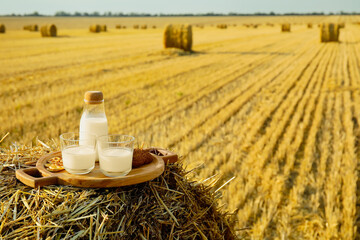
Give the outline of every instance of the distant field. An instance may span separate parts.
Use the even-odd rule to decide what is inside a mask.
[[[88,90],[103,90],[110,132],[132,134],[140,143],[172,149],[182,155],[189,169],[198,167],[193,178],[205,179],[218,173],[219,187],[228,180],[233,179],[222,190],[224,207],[235,214],[238,221],[239,236],[249,239],[358,239],[360,193],[358,180],[360,105],[360,28],[358,16],[321,16],[317,17],[228,17],[158,18],[0,18],[7,28],[6,34],[0,34],[0,140],[7,132],[11,133],[0,146],[9,146],[15,141],[30,144],[37,135],[42,140],[57,139],[61,132],[76,131],[79,126],[84,92]],[[193,53],[185,53],[179,50],[162,48],[163,27],[168,23],[194,23]],[[318,22],[346,22],[346,27],[342,29],[339,43],[320,44]],[[59,38],[41,38],[39,32],[22,31],[23,24],[35,24],[53,23],[57,25]],[[88,27],[93,23],[107,24],[109,32],[96,34],[89,32]],[[131,28],[135,24],[156,25],[156,29],[139,30]],[[285,22],[292,24],[290,33],[281,33],[279,24]],[[215,28],[218,23],[228,24],[228,30]],[[243,26],[252,23],[261,24],[257,29]],[[128,29],[115,29],[116,24],[126,25]],[[310,22],[315,26],[310,29],[305,25]],[[204,24],[203,29],[194,24]]]
[[[4,17],[0,17],[0,23],[5,23],[10,30],[21,30],[25,24],[38,24],[40,25],[50,23],[50,22],[56,24],[60,29],[60,33],[61,35],[61,30],[83,28],[88,29],[90,24],[107,24],[110,29],[115,27],[116,24],[121,24],[131,28],[135,24],[144,24],[155,25],[159,27],[163,27],[168,23],[178,23],[201,24],[207,24],[207,25],[223,23],[232,24],[252,23],[257,24],[261,23],[264,24],[268,22],[275,23],[289,22],[296,23],[306,23],[310,21],[315,23],[320,22],[327,18],[326,16],[300,17],[282,16],[278,16],[274,17],[202,17],[128,17],[108,18],[100,17],[96,18],[76,17],[10,17],[12,18]]]

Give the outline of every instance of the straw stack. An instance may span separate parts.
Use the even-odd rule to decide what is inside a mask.
[[[308,23],[307,26],[307,28],[313,28],[313,24],[312,23]]]
[[[286,24],[282,24],[281,31],[284,32],[290,32],[291,30],[291,25],[288,23],[284,23]]]
[[[4,24],[0,24],[0,33],[5,33],[6,31],[5,25]]]
[[[100,27],[100,31],[105,32],[107,31],[107,26],[105,25],[101,25]]]
[[[97,24],[93,24],[95,25],[91,25],[89,29],[91,31],[89,32],[98,33],[101,31],[101,26]]]
[[[26,25],[22,28],[25,30],[32,31],[38,31],[38,25],[34,24],[32,25]]]
[[[217,28],[222,29],[227,29],[227,24],[217,24]]]
[[[320,34],[320,41],[323,42],[338,42],[339,40],[340,29],[338,24],[330,23],[325,23],[321,25]]]
[[[136,25],[133,25],[134,30],[135,29],[139,29],[139,25],[138,24],[134,24]]]
[[[50,24],[42,26],[40,30],[42,37],[56,37],[57,35],[57,29],[55,25],[53,24]]]
[[[218,202],[221,196],[216,190],[214,185],[206,186],[199,182],[195,182],[188,179],[189,172],[185,171],[179,163],[166,165],[164,173],[152,181],[126,187],[107,189],[81,188],[59,185],[53,185],[35,189],[28,187],[15,179],[15,169],[22,168],[34,167],[38,159],[49,151],[49,147],[54,151],[58,151],[50,141],[47,148],[33,145],[33,147],[19,146],[1,149],[0,159],[1,173],[0,171],[1,227],[0,238],[9,239],[64,239],[72,237],[79,239],[222,239],[231,240],[236,239],[232,216],[224,212]]]
[[[145,24],[141,26],[141,29],[147,29],[147,25]]]
[[[165,49],[166,48],[177,48],[182,49],[186,51],[191,51],[192,47],[192,26],[190,25],[176,25],[170,24],[165,27],[165,29],[163,39]]]

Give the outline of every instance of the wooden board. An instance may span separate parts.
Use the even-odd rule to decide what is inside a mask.
[[[120,177],[106,177],[100,170],[99,163],[95,163],[95,168],[90,173],[83,175],[79,175],[71,174],[63,170],[59,172],[51,172],[46,169],[44,165],[46,164],[48,160],[54,157],[61,156],[61,152],[54,152],[41,157],[37,162],[36,167],[16,170],[16,177],[22,182],[27,185],[35,188],[48,185],[68,185],[80,187],[95,188],[101,188],[118,187],[136,184],[149,181],[159,176],[163,173],[165,163],[177,161],[177,155],[167,150],[161,149],[159,148],[160,155],[151,154],[154,160],[150,163],[137,168],[133,168],[128,175]]]

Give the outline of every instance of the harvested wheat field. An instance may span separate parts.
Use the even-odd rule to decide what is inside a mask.
[[[84,92],[88,90],[100,90],[104,93],[106,112],[109,124],[109,132],[134,135],[138,142],[171,149],[181,155],[188,170],[193,169],[191,177],[196,180],[218,181],[214,183],[223,195],[221,201],[224,209],[235,214],[238,237],[246,239],[359,239],[360,190],[358,175],[360,128],[360,25],[352,23],[360,21],[358,16],[323,16],[319,17],[232,17],[95,19],[97,24],[107,24],[107,34],[93,34],[87,29],[95,21],[90,18],[27,18],[0,18],[0,22],[6,25],[6,33],[0,35],[0,138],[9,132],[0,147],[7,148],[15,143],[30,144],[38,137],[41,141],[58,140],[59,134],[78,130]],[[202,24],[204,28],[193,28],[192,53],[184,52],[179,49],[163,49],[163,31],[166,24]],[[308,24],[337,23],[344,22],[347,27],[340,29],[339,42],[320,43],[320,28],[307,28]],[[41,38],[39,33],[21,30],[27,21],[40,26],[51,23],[57,26],[57,38]],[[280,32],[282,22],[291,24],[291,32],[285,35]],[[136,25],[158,26],[142,31],[132,28]],[[216,24],[227,24],[228,29],[218,29]],[[258,28],[246,28],[245,24],[258,24]],[[119,22],[127,29],[114,29]]]

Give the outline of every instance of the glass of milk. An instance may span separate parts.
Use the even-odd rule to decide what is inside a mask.
[[[132,169],[132,164],[133,152],[135,137],[127,135],[113,134],[115,135],[109,135],[98,137],[97,140],[99,159],[100,169],[103,174],[109,177],[115,177],[124,176],[128,174]]]
[[[72,174],[86,174],[90,172],[94,168],[95,164],[96,154],[96,136],[87,133],[85,138],[80,139],[80,133],[65,133],[60,135],[60,140],[62,156],[64,169],[68,172]]]

